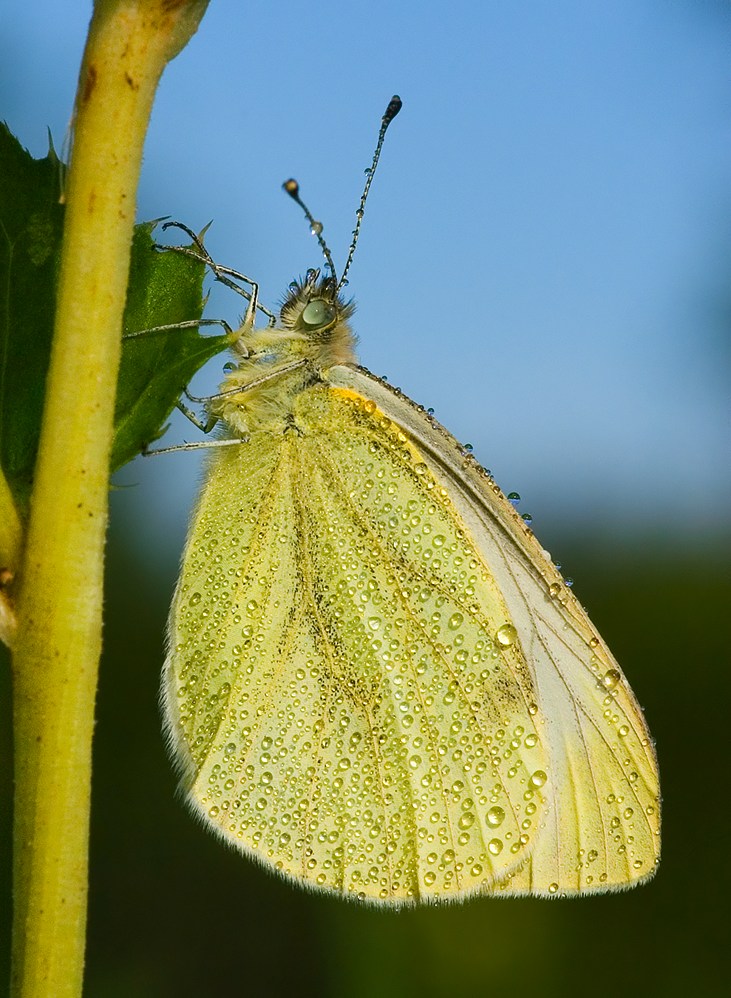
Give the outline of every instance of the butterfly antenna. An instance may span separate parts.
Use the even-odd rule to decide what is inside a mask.
[[[345,284],[348,271],[352,262],[359,235],[366,202],[376,169],[387,130],[390,124],[402,108],[402,99],[397,95],[393,95],[383,115],[377,142],[371,165],[366,170],[367,178],[356,214],[356,223],[345,266],[336,290],[338,293]]]
[[[370,167],[366,169],[367,178],[356,214],[356,223],[344,270],[336,288],[336,294],[346,283],[346,277],[352,262],[359,235],[366,202],[378,162],[388,126],[402,108],[402,101],[398,95],[393,95],[383,115],[377,143]],[[331,253],[322,235],[323,227],[322,223],[316,220],[300,196],[298,182],[294,179],[289,179],[281,186],[301,208],[310,226],[310,230],[317,238],[333,280],[338,281]]]
[[[328,267],[331,273],[334,282],[338,280],[331,253],[322,235],[323,224],[315,219],[301,198],[299,192],[299,183],[294,179],[289,179],[282,184],[283,188],[301,208],[310,226],[310,230],[317,238]]]

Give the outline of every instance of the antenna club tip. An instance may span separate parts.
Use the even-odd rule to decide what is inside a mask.
[[[282,183],[283,188],[292,198],[297,199],[299,195],[299,184],[295,179],[291,178]]]
[[[400,111],[403,105],[401,98],[397,95],[393,95],[389,103],[383,116],[384,122],[388,124],[393,120]]]

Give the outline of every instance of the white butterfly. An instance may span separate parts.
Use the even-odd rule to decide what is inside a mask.
[[[237,345],[238,367],[227,376],[208,410],[229,432],[215,451],[192,523],[171,613],[163,692],[169,739],[191,807],[226,841],[284,874],[312,887],[387,904],[458,898],[471,893],[561,895],[626,888],[653,876],[659,857],[659,785],[654,747],[639,706],[617,663],[530,529],[488,475],[426,411],[355,363],[349,305],[343,301],[328,252],[331,277],[313,271],[292,287],[277,325],[255,330],[256,288]],[[398,103],[382,127],[373,167]]]

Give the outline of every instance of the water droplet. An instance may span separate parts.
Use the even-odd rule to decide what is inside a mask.
[[[191,596],[189,600],[189,606],[195,606],[201,602],[202,597],[199,592],[194,592]]]
[[[503,848],[503,841],[497,838],[491,839],[488,844],[488,850],[492,855],[496,856],[500,854]]]
[[[323,226],[321,222],[315,221],[310,225],[310,230],[313,235],[317,236],[321,234],[323,230]]]
[[[562,588],[560,584],[556,582],[554,582],[549,585],[548,590],[549,596],[552,598],[556,598],[560,593]]]
[[[529,780],[529,785],[534,788],[539,788],[546,784],[548,778],[546,773],[541,770],[536,770],[531,776]]]
[[[515,492],[510,492],[507,496],[508,501],[514,506],[517,507],[521,501],[521,497],[519,493]]]
[[[464,620],[463,613],[455,612],[449,619],[448,623],[448,627],[452,630],[457,630],[462,624]]]
[[[495,636],[497,643],[503,647],[508,647],[512,645],[516,642],[518,635],[516,628],[510,624],[502,624],[497,630]]]
[[[505,816],[505,812],[504,809],[498,806],[494,806],[489,809],[486,816],[487,824],[491,827],[495,828],[500,826],[504,820]]]
[[[614,669],[610,669],[603,675],[603,684],[607,689],[611,689],[615,688],[621,679],[620,673]]]

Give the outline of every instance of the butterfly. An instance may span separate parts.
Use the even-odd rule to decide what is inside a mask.
[[[615,659],[535,535],[490,476],[428,412],[356,362],[351,305],[341,294],[387,125],[402,106],[394,97],[384,117],[345,271],[339,282],[318,224],[301,201],[295,180],[284,186],[302,206],[329,264],[292,284],[278,318],[256,328],[257,288],[252,284],[246,317],[233,347],[237,361],[208,405],[208,422],[223,425],[192,521],[170,616],[162,692],[168,739],[190,807],[227,843],[301,885],[383,906],[460,899],[472,894],[566,896],[626,888],[652,877],[659,859],[660,809],[655,749],[641,709]]]

